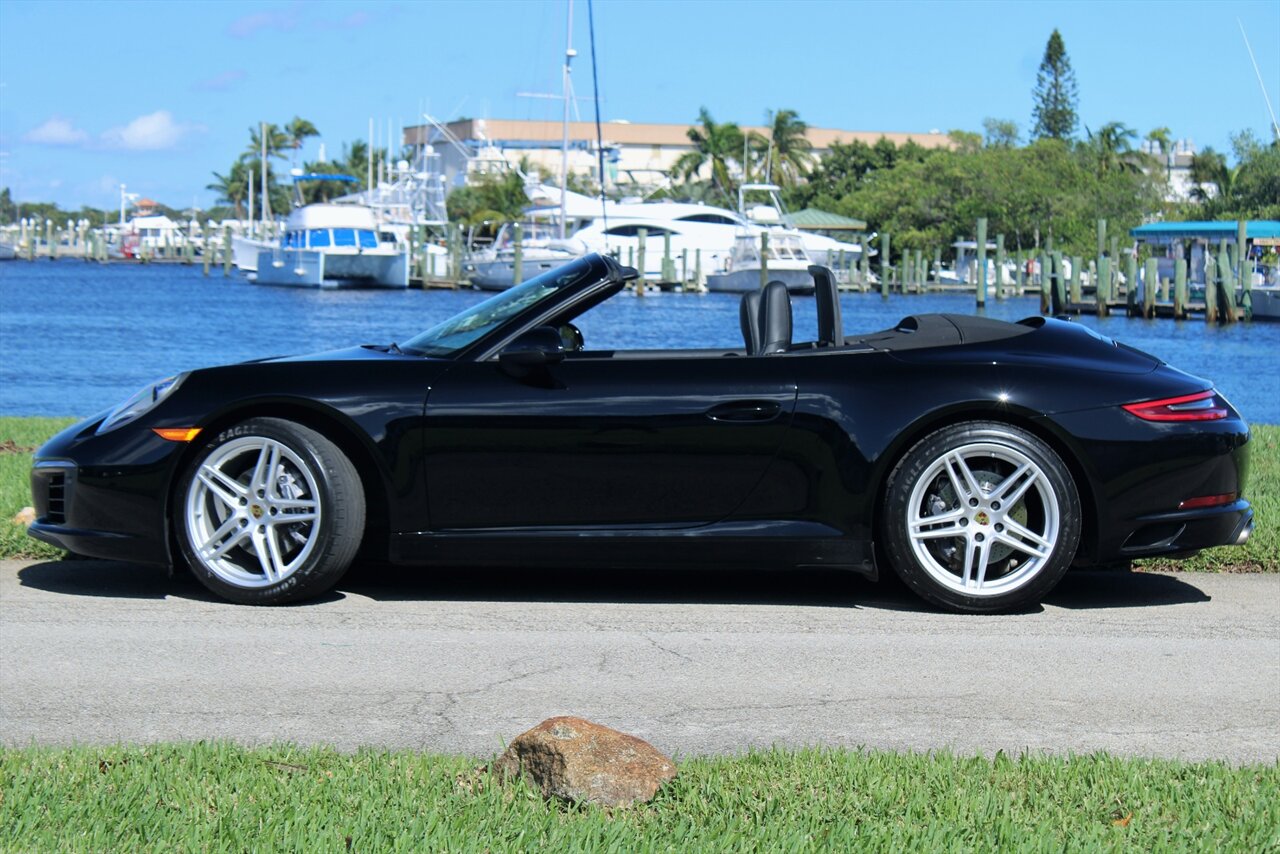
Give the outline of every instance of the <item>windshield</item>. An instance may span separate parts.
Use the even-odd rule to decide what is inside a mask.
[[[600,259],[588,256],[537,276],[476,305],[455,316],[432,327],[401,346],[404,351],[427,356],[449,356],[472,344],[537,303],[558,292],[589,280],[597,281],[605,276],[607,268]]]

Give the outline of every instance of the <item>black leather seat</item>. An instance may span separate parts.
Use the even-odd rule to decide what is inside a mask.
[[[760,309],[760,332],[761,340],[759,354],[764,355],[787,352],[790,348],[792,335],[792,316],[790,298],[786,284],[776,281],[768,284],[762,291]]]
[[[838,291],[834,274],[829,268],[819,265],[809,265],[808,271],[814,279],[818,332],[817,343],[818,347],[843,345],[842,317]]]
[[[758,289],[744,294],[740,303],[740,323],[746,351],[746,355],[750,356],[759,354],[760,344],[760,315],[761,293]]]

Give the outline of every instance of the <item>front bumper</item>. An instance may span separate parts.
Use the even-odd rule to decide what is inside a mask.
[[[179,462],[180,448],[155,436],[147,429],[127,427],[101,435],[93,433],[97,421],[91,419],[58,434],[37,452],[30,480],[36,520],[27,530],[31,537],[86,557],[165,565],[170,562],[166,519],[167,490],[173,468]]]

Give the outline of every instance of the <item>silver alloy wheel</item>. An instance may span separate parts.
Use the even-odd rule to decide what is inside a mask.
[[[264,437],[243,437],[220,446],[199,465],[188,487],[185,518],[190,543],[198,559],[208,570],[227,583],[242,588],[262,588],[279,583],[301,567],[318,544],[322,511],[319,488],[310,466],[286,444]]]
[[[1008,445],[977,441],[946,452],[928,466],[915,483],[907,505],[906,534],[920,566],[943,587],[973,597],[995,596],[1016,590],[1034,579],[1053,554],[1062,520],[1058,499],[1044,471],[1026,454]]]

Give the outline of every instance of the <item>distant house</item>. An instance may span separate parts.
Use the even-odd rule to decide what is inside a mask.
[[[1165,201],[1173,202],[1185,202],[1193,200],[1192,192],[1198,187],[1191,177],[1192,162],[1197,154],[1197,148],[1191,140],[1178,140],[1172,144],[1167,152],[1161,150],[1159,143],[1152,141],[1145,141],[1140,148],[1141,153],[1147,156],[1143,171],[1150,174],[1158,170],[1162,170],[1166,181]],[[1210,196],[1214,195],[1218,189],[1211,184],[1205,188]]]
[[[459,186],[471,175],[505,171],[517,166],[522,158],[554,174],[560,173],[565,131],[562,122],[500,119],[464,119],[441,125],[421,125],[404,128],[403,144],[417,148],[430,144],[441,157],[441,169],[450,186]],[[610,121],[603,124],[603,151],[607,184],[640,188],[662,185],[677,159],[694,148],[688,134],[690,124],[663,124]],[[848,144],[858,140],[872,145],[882,137],[899,146],[911,141],[925,148],[953,147],[949,135],[935,131],[916,133],[845,130],[810,127],[806,134],[817,157],[825,155],[836,141]],[[600,181],[596,123],[577,121],[568,124],[568,171]],[[765,127],[741,126],[742,132],[769,133]]]

